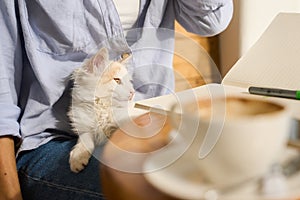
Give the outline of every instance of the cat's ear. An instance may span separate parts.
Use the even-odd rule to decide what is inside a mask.
[[[96,54],[93,59],[93,65],[99,67],[103,65],[107,64],[107,63],[109,59],[109,54],[107,48],[104,47],[100,49]]]
[[[100,72],[102,72],[108,64],[109,62],[109,54],[107,48],[103,47],[92,57],[90,61],[86,67],[86,70],[91,73]]]

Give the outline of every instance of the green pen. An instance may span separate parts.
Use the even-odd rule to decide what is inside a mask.
[[[300,100],[300,90],[290,90],[275,88],[270,88],[256,87],[251,86],[248,90],[250,94],[254,94],[261,95],[277,97],[287,98]]]

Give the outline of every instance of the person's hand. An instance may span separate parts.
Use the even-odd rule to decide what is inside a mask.
[[[16,164],[16,160],[14,146],[14,141],[12,137],[8,137],[4,136],[0,138],[0,199],[3,200],[22,200],[22,198],[20,186],[17,171]]]

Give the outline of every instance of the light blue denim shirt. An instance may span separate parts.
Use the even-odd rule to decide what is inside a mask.
[[[166,94],[172,91],[174,87],[174,80],[172,68],[173,51],[174,45],[173,37],[174,19],[189,31],[205,36],[211,36],[219,33],[227,27],[231,19],[233,10],[232,0],[140,0],[139,20],[135,23],[134,29],[124,36],[119,16],[112,0],[1,0],[0,5],[0,136],[11,135],[22,139],[20,151],[33,149],[47,142],[55,137],[69,136],[73,134],[70,130],[69,123],[66,113],[70,102],[69,93],[70,86],[69,79],[71,72],[103,45],[109,48],[111,59],[119,59],[122,54],[131,52],[133,56],[129,66],[129,70],[133,77],[134,86],[137,92],[136,99],[148,98]]]

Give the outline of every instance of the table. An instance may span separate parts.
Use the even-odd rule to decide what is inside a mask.
[[[169,139],[169,133],[171,129],[167,116],[153,113],[148,113],[138,117],[131,123],[129,127],[124,126],[121,130],[117,130],[110,139],[110,140],[105,147],[103,154],[102,163],[100,171],[102,182],[103,191],[108,200],[168,200],[176,200],[176,198],[163,193],[147,182],[142,172],[142,167],[148,153],[159,149],[168,143]],[[134,128],[134,131],[130,130],[131,131],[139,134],[139,137],[126,134],[128,128]],[[145,154],[144,156],[138,156],[134,153]],[[140,136],[146,136],[143,138]]]

